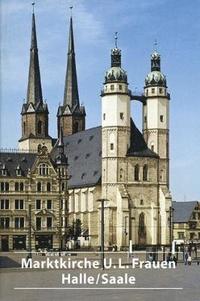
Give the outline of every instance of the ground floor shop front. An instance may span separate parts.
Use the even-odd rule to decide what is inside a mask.
[[[30,235],[22,233],[24,234],[10,234],[0,235],[0,251],[6,252],[10,251],[19,250],[17,251],[29,250],[30,246],[29,236]],[[60,248],[60,236],[54,233],[36,233],[32,235],[31,236],[31,250],[48,249],[46,250],[56,249]]]

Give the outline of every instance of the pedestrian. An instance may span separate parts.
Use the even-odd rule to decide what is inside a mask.
[[[188,263],[188,253],[186,251],[184,259],[185,265],[189,264]]]
[[[188,259],[188,265],[191,265],[192,263],[192,259],[191,254],[189,254]]]
[[[167,262],[168,264],[171,260],[171,255],[172,254],[168,253],[167,258]]]
[[[174,255],[172,260],[174,261],[176,266],[177,266],[177,259],[175,255]]]

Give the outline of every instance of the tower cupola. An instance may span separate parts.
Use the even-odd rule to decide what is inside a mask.
[[[154,86],[167,87],[167,83],[165,75],[161,72],[161,67],[160,62],[161,62],[160,58],[160,54],[156,51],[154,51],[151,56],[151,72],[146,76],[145,81],[145,87]]]
[[[118,48],[116,47],[111,50],[111,68],[110,68],[106,71],[105,78],[105,83],[118,82],[127,83],[127,76],[126,71],[121,68],[121,50]]]

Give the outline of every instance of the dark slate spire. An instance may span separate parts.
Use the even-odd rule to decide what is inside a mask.
[[[63,133],[61,126],[60,128],[58,142],[57,146],[58,150],[58,154],[56,158],[56,163],[59,167],[59,165],[63,165],[67,166],[68,164],[68,160],[65,154],[64,155],[64,150]]]
[[[31,103],[31,102],[36,105],[37,104],[41,101],[42,101],[42,92],[40,75],[39,60],[38,56],[37,39],[36,33],[35,16],[35,15],[33,11],[32,18],[32,27],[31,42],[30,55],[29,74],[28,80],[27,99],[27,103]]]
[[[69,37],[68,52],[67,69],[66,74],[65,85],[63,106],[67,105],[72,109],[76,106],[80,107],[79,106],[79,100],[78,87],[76,69],[75,53],[74,46],[73,26],[72,18],[71,16],[70,21]]]

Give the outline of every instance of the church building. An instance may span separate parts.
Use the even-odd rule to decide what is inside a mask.
[[[63,104],[58,107],[57,116],[57,128],[58,136],[55,140],[49,135],[48,122],[48,104],[43,100],[36,32],[35,16],[33,12],[30,57],[30,61],[26,102],[22,105],[21,118],[22,134],[19,141],[19,151],[14,153],[0,152],[0,197],[1,205],[0,222],[1,230],[0,247],[5,246],[13,250],[18,234],[24,236],[23,241],[24,248],[27,248],[29,236],[28,225],[32,228],[31,235],[32,248],[38,247],[38,241],[53,248],[58,247],[63,248],[66,242],[65,237],[68,225],[72,224],[74,220],[81,219],[83,234],[85,241],[81,239],[82,246],[96,248],[100,245],[101,233],[101,209],[100,200],[104,199],[104,219],[105,247],[110,248],[115,244],[119,251],[128,247],[131,240],[134,246],[165,245],[170,244],[170,213],[172,202],[169,190],[169,104],[170,96],[168,92],[166,78],[161,70],[161,59],[158,52],[154,51],[151,56],[151,69],[145,79],[143,95],[134,95],[129,87],[127,73],[122,67],[122,54],[116,43],[111,52],[111,65],[105,73],[101,95],[101,125],[93,128],[86,129],[86,108],[80,104],[76,67],[75,48],[72,16],[70,20],[69,39]],[[142,133],[137,127],[131,115],[131,101],[140,101],[143,114]],[[16,230],[15,218],[24,217],[24,221]],[[15,185],[18,181],[23,182],[23,190],[15,191]],[[23,200],[23,208],[15,208],[16,200]]]

